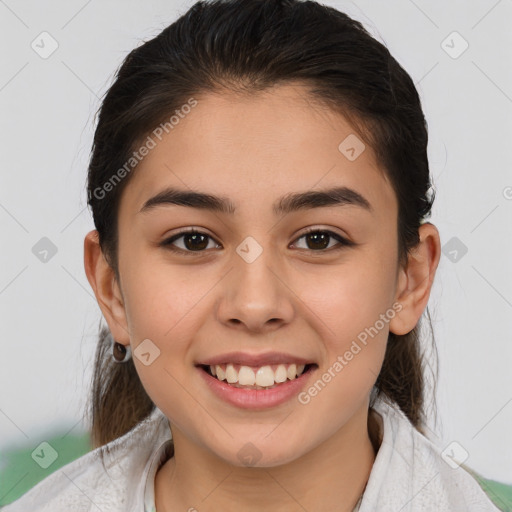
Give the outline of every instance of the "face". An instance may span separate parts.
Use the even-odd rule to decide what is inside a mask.
[[[143,158],[122,196],[119,212],[119,270],[124,319],[139,376],[150,398],[168,416],[176,443],[188,443],[201,452],[239,466],[249,457],[257,466],[271,466],[292,461],[345,431],[367,409],[369,394],[381,369],[394,308],[397,286],[397,199],[371,148],[339,151],[341,141],[358,134],[343,116],[309,102],[304,88],[288,85],[249,97],[214,95],[196,97],[198,104]],[[216,196],[230,202],[234,211],[174,204],[171,197],[143,208],[146,202],[167,188]],[[209,375],[205,370],[216,363],[234,379],[252,379],[249,368],[258,375],[261,383],[287,378],[270,389],[244,389]],[[318,203],[286,201],[291,195],[318,192],[343,187],[359,194],[338,194],[338,200]],[[293,380],[294,364],[305,373]],[[182,234],[194,228],[196,235]]]

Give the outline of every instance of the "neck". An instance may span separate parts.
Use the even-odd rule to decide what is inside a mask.
[[[352,512],[366,485],[375,459],[379,442],[377,420],[372,414],[368,417],[368,409],[362,409],[338,432],[313,450],[287,464],[263,468],[234,466],[194,445],[179,431],[172,430],[176,452],[159,470],[155,479],[155,502],[158,512],[177,510],[199,510],[203,512],[231,510],[235,496],[238,509],[250,512],[269,510],[284,512],[336,510],[340,512]]]

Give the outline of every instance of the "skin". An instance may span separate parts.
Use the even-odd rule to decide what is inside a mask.
[[[355,131],[342,115],[313,104],[301,86],[285,85],[253,96],[209,95],[198,97],[198,105],[143,159],[123,192],[119,212],[119,283],[99,248],[96,230],[87,234],[84,244],[86,273],[114,339],[135,349],[147,337],[160,349],[160,356],[148,367],[134,356],[135,367],[150,398],[169,418],[176,454],[159,469],[155,483],[157,511],[196,509],[202,511],[232,510],[235,498],[238,511],[351,511],[366,484],[375,458],[367,426],[380,418],[368,413],[370,392],[381,369],[389,331],[403,335],[414,329],[426,306],[441,253],[438,229],[428,222],[419,227],[420,241],[404,269],[398,266],[397,239],[397,199],[370,146],[351,162],[338,149],[338,144]],[[234,350],[260,353],[269,350],[288,352],[317,362],[316,381],[357,338],[395,303],[402,307],[323,390],[305,406],[294,399],[266,410],[242,410],[221,400],[209,390],[193,365],[196,361]],[[356,190],[371,202],[373,213],[352,205],[301,210],[277,218],[270,209],[274,201],[286,194],[336,186],[345,185]],[[167,185],[229,197],[238,211],[233,215],[173,205],[160,206],[145,213],[138,213],[143,203]],[[175,254],[158,243],[191,226],[211,236],[203,253]],[[305,227],[331,230],[357,244],[343,247],[330,237],[323,250],[303,236]],[[257,240],[264,252],[249,264],[234,251],[248,235]],[[248,441],[255,445],[262,456],[254,467],[245,467],[236,455]],[[179,238],[173,245],[185,251],[187,239]]]

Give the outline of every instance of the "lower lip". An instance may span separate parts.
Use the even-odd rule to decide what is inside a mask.
[[[200,367],[196,367],[211,390],[219,397],[229,403],[237,407],[245,409],[263,409],[277,406],[286,402],[297,395],[305,386],[311,375],[318,367],[314,367],[294,380],[289,380],[271,389],[247,389],[234,387],[223,381],[218,380]]]

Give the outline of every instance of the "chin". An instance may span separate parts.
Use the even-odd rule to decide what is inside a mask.
[[[235,443],[231,443],[232,446],[237,445],[241,447],[234,452],[227,453],[217,453],[217,455],[224,459],[227,463],[237,467],[267,468],[281,466],[292,462],[303,454],[299,451],[302,447],[289,445],[285,447],[281,444],[279,446],[273,442],[261,442],[242,441]]]

